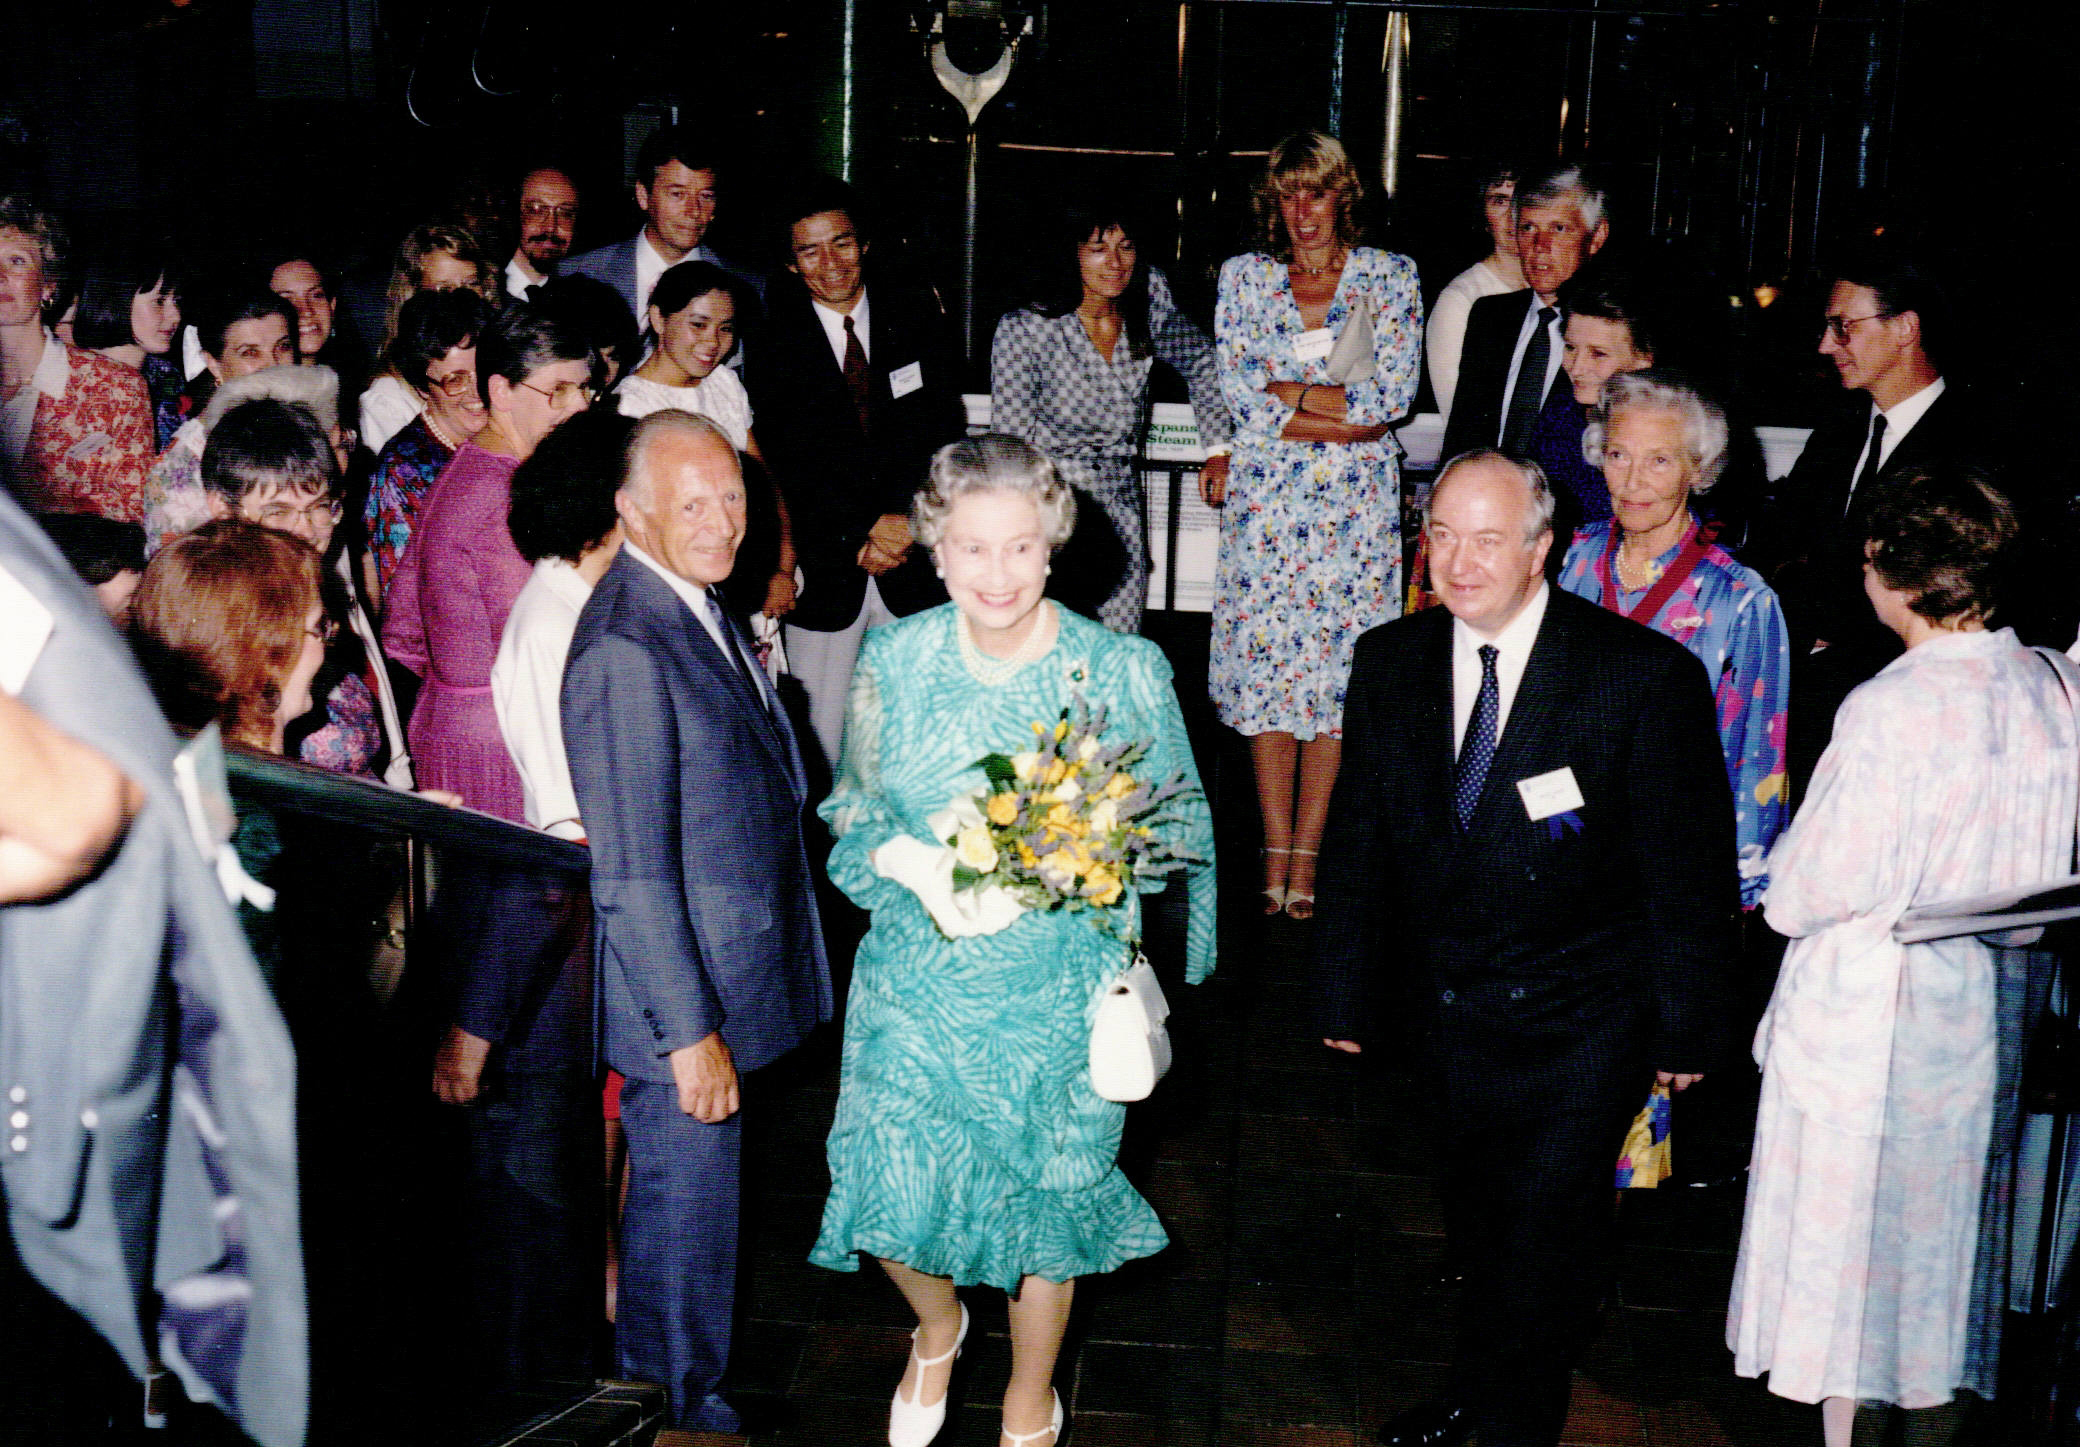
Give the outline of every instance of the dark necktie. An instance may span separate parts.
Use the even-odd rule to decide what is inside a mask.
[[[1888,423],[1883,411],[1874,413],[1871,424],[1867,453],[1850,498],[1852,504],[1859,497],[1868,497],[1866,490],[1876,480],[1880,467],[1883,439]]]
[[[1500,449],[1512,455],[1528,455],[1539,415],[1543,407],[1548,362],[1550,357],[1550,326],[1559,314],[1555,308],[1546,305],[1538,310],[1536,327],[1526,346],[1513,391],[1508,401]]]
[[[858,336],[851,315],[846,315],[842,320],[845,337],[843,372],[863,432],[870,431],[871,409],[871,386],[868,361],[863,345]]]
[[[1483,671],[1479,693],[1458,756],[1454,784],[1454,803],[1457,820],[1462,830],[1468,826],[1480,798],[1496,749],[1499,712],[1498,649],[1493,644],[1481,646],[1478,651]]]
[[[766,702],[765,695],[752,672],[752,665],[744,653],[736,631],[717,591],[710,587],[705,595],[724,642],[724,650],[745,684],[764,707]]]

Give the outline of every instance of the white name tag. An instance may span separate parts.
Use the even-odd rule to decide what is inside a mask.
[[[1317,360],[1328,357],[1334,348],[1336,339],[1334,333],[1329,328],[1320,328],[1302,332],[1294,340],[1294,353],[1302,361]]]
[[[921,388],[922,384],[921,363],[913,362],[891,372],[889,378],[890,387],[893,398],[899,399]]]
[[[1585,801],[1570,767],[1564,767],[1547,773],[1518,781],[1516,785],[1530,820],[1537,821],[1583,807]]]

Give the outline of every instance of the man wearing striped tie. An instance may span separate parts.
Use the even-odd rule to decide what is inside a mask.
[[[1387,1423],[1380,1440],[1409,1447],[1460,1443],[1478,1432],[1483,1447],[1553,1447],[1566,1419],[1571,1363],[1593,1327],[1614,1165],[1628,1124],[1656,1079],[1683,1090],[1727,1048],[1738,892],[1731,851],[1734,822],[1705,674],[1681,645],[1546,584],[1554,499],[1538,466],[1486,450],[1453,458],[1437,479],[1426,520],[1433,584],[1444,605],[1373,629],[1358,643],[1344,718],[1344,757],[1323,846],[1314,956],[1323,1039],[1341,1051],[1381,1042],[1379,1019],[1410,1021],[1442,1165],[1452,1258],[1464,1282],[1449,1394]]]

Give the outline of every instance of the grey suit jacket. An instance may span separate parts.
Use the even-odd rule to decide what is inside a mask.
[[[670,1053],[719,1031],[741,1070],[755,1069],[786,1053],[832,1013],[832,991],[801,827],[807,780],[783,709],[767,708],[666,581],[624,549],[604,575],[582,611],[566,665],[560,708],[574,788],[591,847],[601,1039],[606,1060],[625,1075],[668,1082]]]
[[[146,1371],[146,1342],[158,1328],[174,1335],[179,1351],[163,1354],[197,1400],[217,1399],[265,1447],[304,1440],[308,1371],[295,1138],[295,1061],[288,1033],[214,873],[195,846],[172,780],[176,742],[123,643],[41,530],[12,500],[0,495],[0,565],[54,615],[54,627],[19,696],[45,720],[104,753],[144,790],[146,804],[97,876],[55,900],[0,909],[0,1088],[10,1118],[0,1151],[9,1222],[24,1267],[104,1334],[136,1374]],[[154,1290],[166,1297],[156,1328],[139,1308]]]
[[[584,275],[607,283],[615,288],[634,318],[639,332],[646,326],[645,318],[638,313],[636,297],[636,259],[639,233],[622,241],[564,260],[558,268],[558,275]],[[683,260],[708,260],[744,283],[763,301],[766,282],[762,274],[735,266],[703,243]]]

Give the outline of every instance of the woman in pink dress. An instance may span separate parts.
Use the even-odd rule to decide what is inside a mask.
[[[512,473],[556,426],[591,405],[595,359],[585,337],[558,318],[517,305],[499,316],[477,340],[477,384],[490,417],[481,431],[461,446],[429,492],[392,582],[385,613],[382,642],[389,657],[421,676],[422,690],[407,733],[421,786],[458,792],[466,806],[525,823],[522,785],[499,730],[489,677],[511,606],[532,573],[510,538],[507,523]]]

